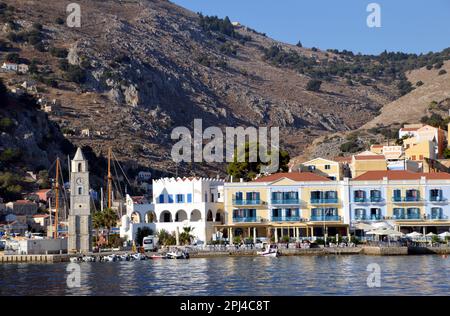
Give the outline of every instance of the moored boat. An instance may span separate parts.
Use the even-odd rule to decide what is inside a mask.
[[[258,256],[269,257],[277,257],[280,255],[278,249],[276,245],[267,245],[267,246],[264,251],[258,251],[257,254]]]

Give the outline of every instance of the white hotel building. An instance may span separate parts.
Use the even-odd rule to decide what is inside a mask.
[[[193,227],[192,235],[198,240],[205,242],[209,241],[214,231],[213,225],[218,224],[223,224],[225,219],[223,208],[223,193],[222,193],[224,181],[219,179],[193,177],[189,178],[164,178],[153,181],[153,201],[148,201],[141,197],[132,197],[128,196],[126,206],[128,214],[122,217],[121,237],[125,237],[129,240],[134,240],[138,227],[148,227],[156,232],[164,229],[170,233],[177,231],[181,233],[184,227]]]

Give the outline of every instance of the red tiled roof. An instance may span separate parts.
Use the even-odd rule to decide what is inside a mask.
[[[369,171],[353,179],[353,181],[366,181],[381,180],[386,177],[390,180],[419,180],[422,176],[429,180],[450,180],[450,173],[441,172],[439,173],[417,173],[409,171],[399,170],[389,170],[387,171]]]
[[[278,173],[263,177],[253,181],[254,182],[271,182],[279,180],[285,178],[287,178],[291,180],[300,182],[307,181],[316,181],[320,182],[327,181],[331,181],[331,180],[325,177],[309,172],[294,172],[292,173]]]
[[[348,157],[336,157],[330,160],[335,161],[341,163],[345,162],[350,163],[352,161],[352,157],[350,156]]]
[[[355,160],[385,160],[385,156],[383,155],[357,155],[353,157],[355,157]]]

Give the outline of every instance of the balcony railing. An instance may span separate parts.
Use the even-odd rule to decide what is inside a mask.
[[[270,202],[274,205],[289,205],[300,204],[300,200],[298,199],[288,199],[274,200],[274,199]]]
[[[419,197],[393,197],[392,200],[394,202],[419,202],[424,201]]]
[[[371,202],[376,203],[382,202],[382,198],[380,197],[371,197],[370,200]]]
[[[233,222],[238,223],[253,223],[258,222],[258,218],[256,217],[233,217]]]
[[[421,219],[421,215],[419,214],[402,214],[400,215],[393,215],[392,219],[393,218],[395,220],[419,220]]]
[[[292,216],[288,217],[272,217],[271,221],[274,222],[297,222],[301,221],[301,220],[300,216]]]
[[[356,215],[355,218],[355,220],[360,221],[368,221],[379,220],[383,219],[383,216],[381,215]]]
[[[260,205],[262,204],[261,200],[257,199],[258,200],[239,200],[233,199],[233,205],[239,206],[252,205]]]
[[[449,218],[448,216],[444,215],[428,215],[426,219],[429,220],[448,220]]]
[[[363,197],[355,197],[354,200],[354,202],[359,203],[363,203],[368,202],[368,199]]]
[[[323,199],[311,199],[311,204],[337,204],[338,202],[338,198],[327,198]]]
[[[341,217],[339,216],[330,215],[326,216],[311,216],[310,221],[341,221]]]
[[[430,197],[429,201],[434,202],[440,203],[444,203],[447,202],[447,199],[446,199],[442,197],[437,196],[433,196],[431,197]]]

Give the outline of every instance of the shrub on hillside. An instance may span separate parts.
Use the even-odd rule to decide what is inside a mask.
[[[439,75],[443,75],[447,73],[447,71],[443,69],[439,71],[438,74]]]
[[[320,91],[321,85],[322,85],[322,81],[321,80],[311,79],[307,84],[306,89],[309,91],[317,92]]]

